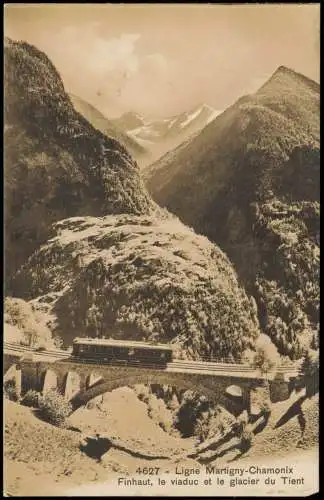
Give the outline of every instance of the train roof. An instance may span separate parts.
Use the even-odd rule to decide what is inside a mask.
[[[108,339],[92,338],[78,338],[78,337],[73,340],[73,343],[78,344],[89,345],[100,345],[111,346],[130,347],[137,348],[139,347],[147,349],[156,350],[172,350],[173,346],[169,344],[165,344],[141,341],[129,340]]]

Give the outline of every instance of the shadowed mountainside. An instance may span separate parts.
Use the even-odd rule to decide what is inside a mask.
[[[320,160],[319,137],[319,84],[285,67],[280,67],[266,83],[255,94],[242,97],[207,126],[200,134],[166,155],[144,172],[149,190],[157,202],[171,210],[186,223],[218,244],[229,256],[248,290],[257,300],[261,325],[283,353],[293,357],[299,357],[304,346],[314,341],[318,322],[319,286],[319,176]]]
[[[65,217],[79,215],[99,215],[113,213],[129,213],[140,214],[149,213],[155,206],[147,193],[139,175],[137,166],[121,143],[97,130],[80,114],[76,112],[65,90],[60,76],[47,56],[36,48],[24,42],[14,42],[6,37],[4,50],[5,68],[5,107],[4,111],[5,131],[5,190],[6,272],[9,277],[36,248],[49,237],[51,223]]]
[[[67,346],[75,336],[85,335],[177,341],[191,358],[214,355],[239,359],[246,348],[252,347],[259,331],[254,307],[239,284],[231,263],[219,249],[205,238],[198,236],[169,213],[160,209],[149,197],[140,178],[136,164],[121,144],[92,127],[86,119],[74,109],[60,77],[46,55],[26,43],[6,40],[6,88],[5,115],[6,127],[6,206],[7,272],[12,279],[6,281],[11,296],[28,300],[35,311],[44,313],[54,337],[60,336]]]
[[[138,160],[145,156],[147,152],[144,147],[139,144],[136,140],[126,134],[114,121],[107,118],[97,109],[93,106],[79,97],[70,93],[69,96],[75,109],[87,119],[93,126],[104,134],[119,141],[131,154],[136,160]]]

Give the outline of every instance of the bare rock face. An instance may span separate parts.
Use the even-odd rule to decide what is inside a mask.
[[[123,338],[158,340],[164,342],[174,341],[183,347],[189,358],[198,359],[202,356],[208,358],[214,356],[230,359],[240,359],[245,349],[252,348],[259,333],[254,307],[238,283],[237,277],[227,257],[205,237],[199,236],[176,219],[167,214],[164,218],[160,216],[108,216],[101,218],[87,217],[71,218],[57,223],[55,227],[56,235],[38,250],[17,273],[13,282],[15,292],[52,318],[51,329],[63,339],[66,345],[70,345],[74,336],[108,336]]]
[[[116,140],[108,137],[96,129],[80,114],[75,110],[56,69],[45,54],[29,44],[5,39],[5,186],[6,268],[8,278],[37,247],[49,237],[52,223],[68,216],[129,213],[140,214],[148,213],[154,208],[154,204],[146,192],[139,175],[137,166],[125,148]]]

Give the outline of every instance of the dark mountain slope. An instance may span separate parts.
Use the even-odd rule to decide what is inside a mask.
[[[76,112],[69,97],[64,90],[62,80],[51,62],[43,52],[24,42],[16,42],[6,39],[4,52],[5,62],[5,196],[6,256],[6,271],[8,276],[49,236],[51,223],[64,217],[83,214],[98,215],[113,213],[149,213],[154,206],[143,185],[136,165],[127,151],[119,142],[106,136],[94,128],[83,116]]]
[[[136,160],[148,154],[144,147],[137,142],[133,138],[128,136],[118,125],[104,116],[100,111],[90,104],[79,97],[69,93],[74,108],[81,114],[97,129],[106,135],[119,141],[131,154]]]
[[[190,221],[205,218],[210,203],[214,201],[217,193],[240,175],[239,181],[248,176],[248,181],[253,181],[246,196],[255,196],[256,183],[260,190],[260,195],[266,194],[271,187],[267,183],[274,183],[276,188],[281,180],[277,177],[285,173],[285,166],[294,148],[301,146],[313,150],[316,157],[319,144],[319,86],[313,81],[314,88],[306,83],[303,79],[289,69],[279,69],[273,76],[256,94],[243,97],[214,120],[199,134],[186,144],[167,154],[151,168],[147,176],[147,185],[157,201],[174,209],[176,207],[178,213],[188,214]],[[199,204],[191,203],[196,200]]]
[[[266,331],[274,339],[281,351],[299,357],[302,344],[307,344],[313,339],[318,320],[319,210],[319,171],[320,161],[319,138],[319,85],[285,67],[280,67],[257,93],[240,99],[212,122],[198,135],[185,145],[166,155],[147,171],[147,185],[155,200],[177,214],[182,220],[220,245],[235,264],[250,293],[256,296],[260,309],[260,318]],[[301,299],[296,299],[297,291]]]

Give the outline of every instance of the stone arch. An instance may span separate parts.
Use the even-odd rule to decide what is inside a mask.
[[[236,398],[243,398],[243,391],[241,387],[235,384],[231,384],[233,385],[228,386],[225,390],[226,395]]]
[[[87,390],[94,386],[99,384],[103,382],[104,378],[100,373],[95,372],[91,372],[86,378],[86,388]]]
[[[58,388],[58,378],[56,373],[51,369],[47,369],[42,375],[42,390],[43,394],[45,394],[50,391],[53,390],[57,390]]]
[[[81,378],[79,374],[75,371],[70,371],[66,373],[64,383],[64,396],[68,401],[74,397],[79,391],[80,393],[81,385]]]
[[[96,372],[91,372],[86,378],[86,384],[85,386],[87,390],[89,390],[96,386],[101,384],[104,383],[104,377],[100,374]],[[89,400],[88,405],[89,408],[96,405],[98,403],[102,403],[103,401],[103,393],[100,393],[99,395]]]
[[[236,384],[231,384],[226,387],[224,393],[225,397],[223,401],[223,406],[234,415],[237,416],[244,410],[242,409],[248,409],[246,398],[246,391],[240,386]]]
[[[139,384],[154,385],[152,384],[171,385],[177,387],[185,391],[190,390],[203,394],[213,401],[217,395],[213,389],[202,383],[197,383],[194,379],[181,376],[179,373],[173,374],[167,373],[165,372],[148,374],[148,371],[142,374],[125,376],[103,381],[94,385],[90,388],[82,392],[82,390],[72,398],[71,401],[74,411],[80,407],[87,404],[91,400],[105,393],[124,386],[133,386]]]

